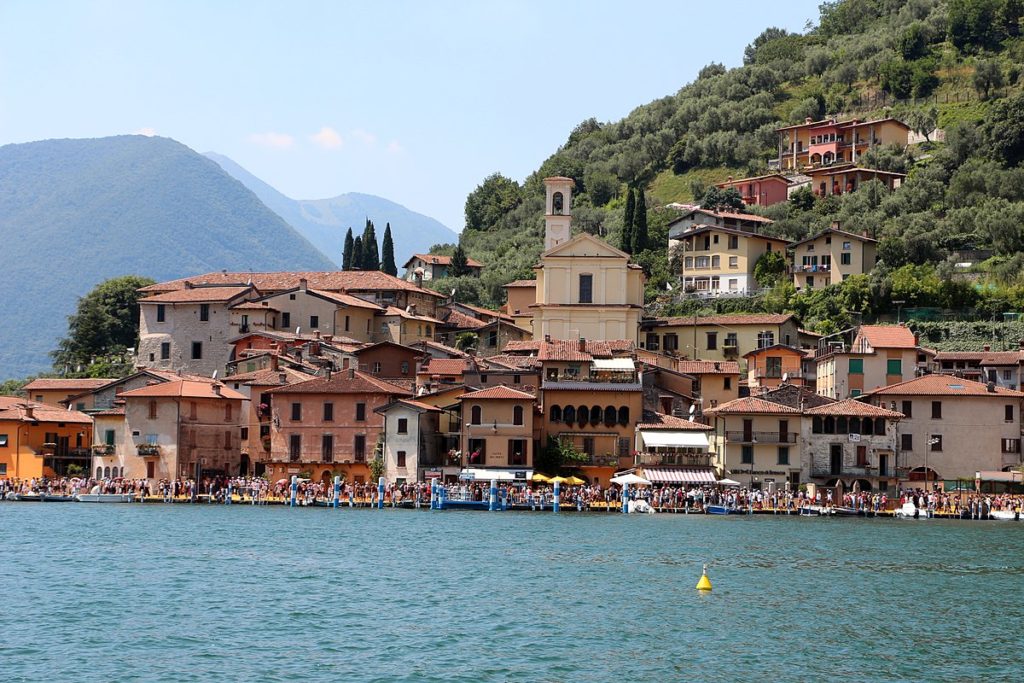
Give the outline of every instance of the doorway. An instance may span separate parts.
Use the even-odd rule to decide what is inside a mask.
[[[842,473],[843,457],[843,448],[842,444],[830,444],[830,475],[839,475]]]

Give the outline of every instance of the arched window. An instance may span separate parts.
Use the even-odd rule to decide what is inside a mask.
[[[880,436],[884,436],[886,432],[886,426],[884,418],[879,417],[874,419],[874,433]]]
[[[618,421],[620,425],[626,425],[630,422],[629,408],[625,406],[618,408]]]
[[[552,213],[555,215],[562,215],[564,212],[564,195],[560,192],[555,192],[552,196]]]
[[[824,433],[828,434],[832,434],[836,433],[835,428],[835,418],[831,416],[826,416],[824,422]]]
[[[589,415],[589,409],[585,406],[577,406],[577,422],[581,428],[586,425],[588,421]]]
[[[616,421],[617,417],[617,412],[615,406],[607,406],[604,411],[604,423],[606,427],[610,427],[614,425]]]
[[[513,425],[524,425],[524,410],[522,406],[516,405],[513,409]]]
[[[851,417],[849,427],[849,433],[854,434],[862,434],[861,427],[861,421],[859,417]],[[868,432],[870,435],[870,421],[868,421]]]
[[[822,422],[822,418],[819,416],[814,416],[812,422],[812,433],[817,434],[822,433],[823,426]]]
[[[576,415],[576,411],[574,407],[570,405],[565,407],[563,417],[564,421],[568,426],[575,422]]]
[[[480,425],[482,422],[482,408],[478,405],[474,405],[471,409],[471,424],[476,425]]]
[[[109,466],[104,468],[104,478],[110,478],[110,468]]]
[[[603,411],[601,407],[597,406],[592,406],[590,410],[590,423],[593,425],[599,425],[602,421],[603,415]]]
[[[549,412],[549,420],[553,423],[557,423],[562,421],[562,408],[558,405],[551,405]]]
[[[836,421],[836,434],[844,434],[848,433],[849,426],[847,417],[843,416],[839,416]]]
[[[96,471],[95,478],[97,479],[101,479],[102,477],[102,471],[103,471],[101,466],[97,466]]]

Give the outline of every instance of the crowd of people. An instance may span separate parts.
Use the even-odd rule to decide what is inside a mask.
[[[713,505],[739,510],[793,514],[810,507],[827,512],[838,509],[859,514],[879,514],[911,502],[926,515],[983,519],[998,511],[1024,512],[1024,495],[987,494],[906,489],[891,497],[883,492],[857,491],[838,494],[832,489],[818,487],[813,495],[804,490],[749,490],[745,488],[702,485],[629,486],[626,494],[630,500],[643,501],[657,511],[700,512]],[[271,482],[261,477],[214,477],[152,481],[148,479],[65,477],[20,480],[0,478],[0,499],[24,496],[72,497],[84,492],[129,495],[140,501],[225,503],[230,495],[232,502],[260,505],[292,501],[292,480],[284,478]],[[559,488],[560,507],[582,510],[613,510],[621,507],[623,491],[617,484],[605,487],[597,483]],[[501,482],[497,493],[505,507],[524,509],[551,509],[554,503],[554,486],[546,483]],[[389,483],[383,490],[383,504],[395,507],[426,507],[431,500],[431,484],[426,482]],[[332,505],[336,492],[332,481],[298,479],[294,494],[297,505]],[[338,492],[340,505],[377,505],[381,494],[377,484],[372,482],[341,482]],[[490,493],[488,481],[459,481],[446,484],[445,495],[450,500],[487,501]]]

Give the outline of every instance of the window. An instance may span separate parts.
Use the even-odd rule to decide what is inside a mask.
[[[302,404],[298,402],[293,402],[291,405],[291,421],[301,421],[302,417]]]
[[[659,340],[659,336],[655,333],[647,333],[646,336],[645,346],[647,350],[656,351],[660,349]]]
[[[300,460],[301,450],[301,435],[297,434],[291,434],[289,437],[289,462],[297,462]]]
[[[901,451],[913,451],[913,434],[901,434]]]
[[[1013,405],[1006,405],[1004,412],[1004,419],[1009,422],[1012,422],[1014,419],[1014,409]]]
[[[743,445],[741,452],[741,464],[748,464],[752,465],[754,461],[754,457],[753,448],[751,445]]]
[[[328,463],[333,462],[334,454],[334,442],[333,435],[329,434],[322,435],[321,454],[321,461]]]
[[[766,357],[766,376],[769,378],[781,378],[782,374],[782,357]]]
[[[104,443],[111,446],[115,444],[115,430],[111,429],[106,429],[104,433]]]
[[[852,256],[849,252],[841,253],[840,258],[841,265],[851,265],[852,260]]]
[[[497,347],[498,341],[498,335],[497,331],[493,330],[488,332],[487,345],[492,348]]]
[[[406,451],[402,450],[396,452],[397,467],[402,468],[406,467],[407,456]]]
[[[486,439],[467,439],[468,462],[471,464],[484,464],[486,461]]]
[[[516,405],[513,409],[513,425],[524,425],[524,410],[522,406]]]
[[[408,418],[399,418],[397,421],[397,434],[408,434]]]
[[[592,303],[593,274],[580,274],[579,279],[579,303]]]
[[[912,401],[908,400],[903,400],[901,404],[901,412],[904,414],[905,418],[912,418]]]
[[[7,447],[9,443],[9,438],[8,434],[0,434],[0,447]]]
[[[728,261],[728,265],[730,269],[738,268],[738,256],[730,256]]]
[[[281,322],[282,328],[286,329],[290,328],[290,312],[282,312]]]
[[[366,403],[360,402],[355,404],[355,421],[366,421]]]
[[[319,325],[319,316],[315,315],[311,315],[309,324],[311,329],[317,329]]]
[[[707,350],[713,350],[717,349],[717,332],[707,332]]]
[[[248,427],[241,427],[240,430],[240,439],[244,441],[248,439],[248,431],[249,431]]]
[[[887,359],[887,375],[902,376],[902,363],[901,359]]]
[[[778,465],[789,465],[789,453],[790,449],[789,446],[780,446],[778,449]]]
[[[723,389],[726,390],[731,390],[731,381],[732,377],[727,376],[723,378]]]
[[[478,425],[482,424],[482,411],[481,406],[477,405],[473,405],[471,409],[471,418],[470,422],[474,425]]]
[[[224,407],[224,420],[229,423],[233,417],[233,405],[230,403],[226,403]]]
[[[156,308],[156,322],[165,322],[166,318],[166,308],[165,304],[158,304]]]
[[[516,384],[521,384],[521,375],[517,374],[513,375],[513,383]]]
[[[549,411],[549,421],[553,423],[557,423],[561,422],[562,418],[562,408],[558,405],[552,405]]]
[[[366,453],[366,436],[362,434],[354,435],[353,446],[354,459],[358,462],[362,462],[365,461]]]
[[[373,368],[372,370],[373,374],[378,374],[382,372],[382,362],[380,361],[375,361],[373,364]]]
[[[487,383],[488,379],[488,378],[487,374],[481,374],[480,376],[480,380],[481,384],[483,384]]]
[[[80,411],[84,411],[86,406],[85,402],[76,402],[75,406],[75,410]]]
[[[724,346],[728,349],[730,348],[735,349],[738,347],[738,338],[737,333],[730,332],[726,334],[725,342]]]
[[[809,275],[806,279],[806,283],[808,288],[813,288],[814,286],[814,277]]]
[[[620,425],[624,425],[628,424],[630,420],[629,409],[628,407],[620,407],[618,411],[618,421]]]
[[[850,358],[848,361],[848,374],[863,374],[863,358]]]
[[[1020,453],[1020,445],[1021,441],[1019,438],[1015,439],[1002,439],[1002,452],[1015,454]]]
[[[730,235],[728,242],[728,249],[738,249],[738,235]]]
[[[929,440],[930,450],[934,452],[942,452],[942,435],[932,435]]]
[[[853,247],[851,247],[851,242],[849,241],[844,241],[842,246],[843,250],[849,250]]]
[[[332,402],[325,402],[323,405],[323,422],[329,422],[333,421],[334,411],[333,409],[334,407]]]
[[[225,430],[224,435],[224,450],[231,450],[232,440],[232,432],[229,430]]]
[[[199,320],[204,322],[209,321],[209,315],[210,311],[209,304],[200,304]]]
[[[851,389],[850,394],[851,397],[854,398],[861,396],[862,392],[860,389]]]
[[[711,258],[711,267],[714,268],[720,268],[720,256],[714,254]]]
[[[400,372],[402,375],[406,375],[409,373],[410,365],[408,361],[402,361],[400,365]]]
[[[669,333],[664,335],[663,339],[664,343],[664,351],[673,351],[678,350],[679,346],[678,339],[678,335],[675,333]]]
[[[345,314],[344,319],[344,331],[348,332],[349,330],[350,332],[350,316]]]
[[[150,400],[148,406],[148,415],[149,419],[157,419],[157,402],[154,400]]]
[[[693,257],[691,256],[687,256],[684,260],[684,267],[685,269],[689,269],[693,267]]]
[[[162,342],[160,346],[160,356],[161,360],[169,360],[170,356],[170,342]]]
[[[509,465],[516,466],[522,466],[526,465],[527,442],[523,439],[510,439],[508,443]]]
[[[931,406],[931,415],[932,419],[942,419],[942,405],[941,401],[932,401]]]
[[[766,348],[774,345],[774,332],[768,331],[762,331],[758,333],[757,341],[759,348]]]
[[[198,360],[202,359],[202,342],[197,341],[193,341],[191,347],[191,358],[194,360]]]

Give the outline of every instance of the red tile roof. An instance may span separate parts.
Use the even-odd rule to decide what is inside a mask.
[[[92,418],[83,412],[68,410],[21,398],[8,396],[0,396],[0,421],[8,420],[22,422],[60,422],[80,424],[92,424]],[[13,446],[13,436],[8,445]],[[28,416],[29,409],[33,415]]]
[[[29,391],[46,391],[57,390],[73,392],[85,392],[96,389],[116,381],[117,380],[106,378],[38,378],[33,380],[24,386],[22,390]]]
[[[740,374],[739,362],[728,361],[681,360],[677,362],[677,371],[686,374],[698,375],[707,374]]]
[[[505,386],[497,386],[490,388],[464,394],[460,398],[460,400],[527,400],[532,401],[535,399],[534,395]]]
[[[465,358],[470,355],[466,352],[461,350],[432,340],[420,340],[409,345],[413,348],[426,350],[428,348],[433,348],[441,351],[452,357]]]
[[[431,412],[443,412],[440,408],[423,402],[411,399],[399,399],[399,403],[405,404],[419,409]]]
[[[714,408],[706,410],[704,414],[711,415],[744,414],[785,414],[800,415],[799,409],[754,397],[746,397],[733,400]]]
[[[642,422],[636,425],[636,430],[673,430],[678,431],[682,430],[701,431],[710,431],[714,427],[702,423],[678,417],[655,412],[644,411]]]
[[[463,375],[468,368],[471,362],[466,358],[431,358],[418,370],[417,374],[442,375]]]
[[[312,375],[289,368],[283,368],[276,370],[267,367],[266,369],[226,376],[223,381],[227,383],[241,383],[251,386],[281,386],[314,379]],[[285,375],[285,381],[281,381],[281,375]]]
[[[1018,351],[994,352],[989,351],[981,361],[981,365],[988,366],[1015,365],[1019,364],[1024,358],[1024,352]]]
[[[537,285],[537,280],[533,279],[520,279],[509,282],[502,287],[509,288],[535,288]]]
[[[901,325],[863,325],[858,329],[857,339],[864,339],[874,349],[886,348],[898,348],[911,349],[916,348],[917,342],[912,331]],[[854,347],[859,345],[855,338]]]
[[[398,316],[407,320],[415,320],[423,322],[428,322],[437,325],[443,324],[442,321],[430,317],[409,312],[401,308],[393,306],[388,306],[386,309],[379,313],[380,315],[391,316]]]
[[[905,417],[902,413],[875,406],[855,399],[848,399],[810,408],[804,411],[806,415],[835,416],[846,416],[867,417],[871,418],[878,417],[893,419],[899,419]]]
[[[231,306],[231,310],[252,310],[273,311],[277,313],[278,309],[271,306],[265,302],[253,301],[242,301],[244,302],[237,303]]]
[[[219,383],[177,379],[167,382],[155,384],[143,387],[120,394],[119,398],[140,398],[147,397],[220,399],[231,400],[247,400],[244,395]],[[214,388],[219,386],[219,394]]]
[[[271,390],[272,394],[292,394],[296,393],[313,394],[392,394],[398,396],[409,396],[412,392],[405,388],[391,382],[382,380],[366,373],[342,370],[333,374],[330,378],[320,377]]]
[[[446,327],[450,327],[455,329],[474,330],[486,326],[487,323],[474,317],[467,315],[455,310],[451,310],[448,314],[443,323]]]
[[[489,364],[494,364],[503,365],[511,368],[528,370],[536,366],[538,360],[530,356],[503,354],[497,354],[483,359]]]
[[[707,209],[698,207],[687,212],[683,217],[696,213],[717,216],[724,218],[763,223],[772,223],[772,220],[759,215],[753,214]]]
[[[415,254],[402,266],[408,268],[411,263],[414,259],[418,259],[430,265],[438,265],[449,266],[452,262],[452,256],[429,254]],[[467,258],[467,266],[481,268],[485,265],[484,264],[471,258]]]
[[[383,307],[354,296],[338,292],[333,292],[324,290],[310,289],[310,293],[328,300],[345,306],[369,309],[377,311],[383,310]]]
[[[211,287],[198,287],[177,289],[139,299],[139,303],[215,303],[226,302],[239,297],[251,290],[245,286],[225,286],[221,287],[213,286]]]
[[[418,287],[411,283],[380,271],[320,271],[298,272],[223,272],[219,271],[155,284],[139,289],[141,293],[183,290],[187,284],[243,287],[251,284],[264,293],[285,291],[299,286],[300,280],[305,279],[309,288],[333,291],[356,291],[399,290],[412,291],[438,298],[445,298],[441,294]]]
[[[721,315],[697,316],[697,325],[721,325],[725,326],[748,325],[780,325],[788,322],[794,318],[793,314],[725,314]],[[657,318],[653,321],[662,322],[668,326],[694,326],[694,319],[691,315],[680,317]]]
[[[976,396],[1005,398],[1009,397],[1018,398],[1024,397],[1024,393],[995,386],[990,392],[987,384],[966,379],[937,374],[928,374],[909,380],[870,391],[865,392],[864,396],[911,396],[915,395],[928,396]]]

